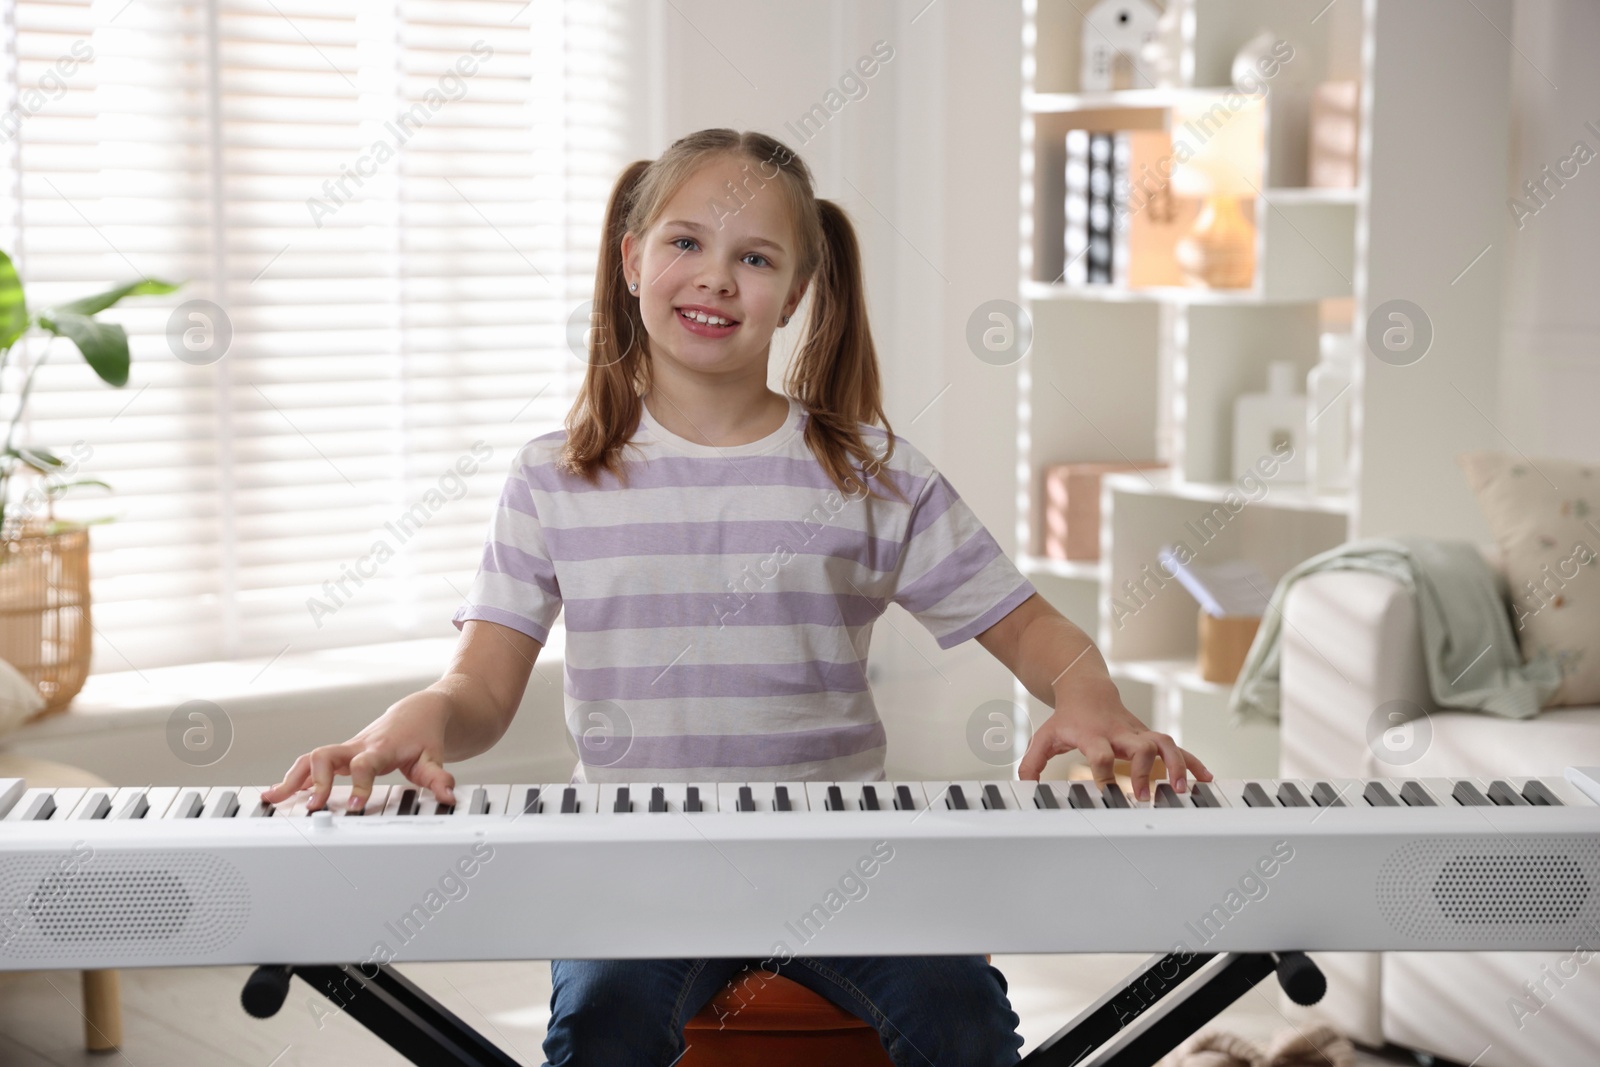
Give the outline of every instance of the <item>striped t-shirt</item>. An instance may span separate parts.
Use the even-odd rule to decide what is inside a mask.
[[[875,488],[892,479],[905,500],[839,492],[803,440],[805,410],[791,398],[789,416],[776,432],[751,443],[724,448],[697,444],[665,430],[646,410],[627,450],[628,484],[606,474],[595,484],[559,468],[564,430],[538,437],[518,450],[491,523],[479,571],[454,624],[479,619],[508,626],[544,643],[559,612],[565,607],[565,704],[568,728],[581,754],[575,781],[875,781],[884,778],[885,733],[867,684],[866,659],[873,622],[894,602],[907,610],[946,648],[982,633],[1034,592],[958,494],[925,457],[897,436],[892,458],[877,468]],[[880,456],[887,438],[883,430],[863,426],[864,440]]]

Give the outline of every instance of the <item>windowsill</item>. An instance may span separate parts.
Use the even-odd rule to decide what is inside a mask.
[[[337,704],[381,707],[437,681],[449,663],[458,638],[421,639],[324,650],[248,660],[195,663],[153,669],[92,674],[67,710],[23,727],[4,737],[5,744],[123,729],[146,729],[164,722],[181,703],[201,698],[217,704],[231,717],[259,712],[328,707]],[[561,646],[554,631],[552,644],[540,651],[536,671],[560,685]]]

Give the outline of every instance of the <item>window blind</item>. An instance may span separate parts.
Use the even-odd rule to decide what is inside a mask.
[[[560,425],[584,370],[567,343],[568,319],[591,295],[604,202],[626,152],[623,0],[275,0],[15,2],[4,26],[10,110],[0,120],[0,239],[16,260],[33,307],[63,301],[144,275],[186,283],[171,297],[137,299],[104,315],[128,328],[134,365],[125,389],[106,387],[64,341],[54,341],[37,376],[20,440],[57,449],[79,476],[104,479],[113,491],[73,493],[55,505],[59,518],[117,517],[91,531],[94,670],[122,670],[454,634],[449,618],[470,586],[495,500],[519,445]],[[45,351],[45,338],[32,339],[25,363]]]

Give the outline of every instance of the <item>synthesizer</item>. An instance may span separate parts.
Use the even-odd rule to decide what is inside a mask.
[[[1020,781],[457,785],[452,806],[413,786],[376,786],[364,813],[347,810],[349,784],[337,785],[325,809],[307,813],[308,790],[275,807],[260,802],[261,786],[30,789],[23,780],[0,780],[0,970],[305,963],[581,958],[1058,952],[1196,952],[1447,950],[1567,950],[1600,934],[1600,767],[1538,777],[1219,781],[1178,792],[1161,782],[1144,802],[1109,784]]]

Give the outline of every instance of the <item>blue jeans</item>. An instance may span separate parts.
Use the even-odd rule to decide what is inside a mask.
[[[1017,1063],[1022,1039],[1015,1031],[1019,1019],[1009,1006],[1005,977],[981,956],[915,957],[792,957],[782,962],[740,959],[552,960],[551,1020],[543,1048],[548,1067],[669,1066],[684,1053],[683,1025],[748,966],[751,974],[742,980],[753,994],[774,969],[872,1025],[896,1067],[931,1064],[941,1067],[987,1067]]]

